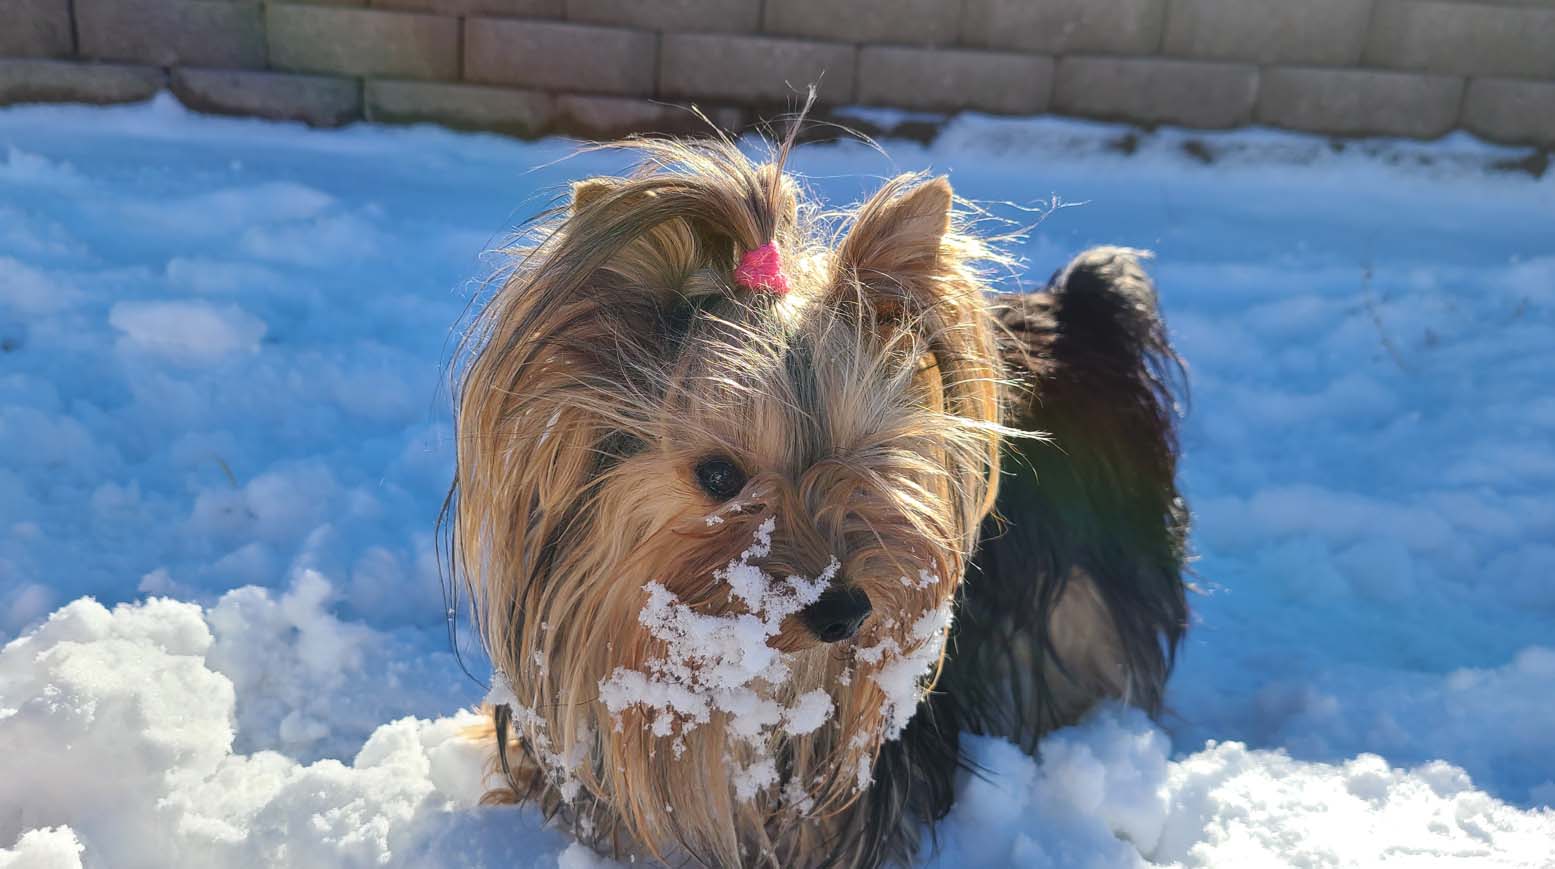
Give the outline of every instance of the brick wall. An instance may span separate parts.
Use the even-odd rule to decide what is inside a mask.
[[[363,118],[394,122],[426,121],[526,135],[559,132],[601,137],[641,130],[695,129],[693,115],[664,103],[696,103],[720,123],[734,127],[791,103],[796,88],[818,80],[824,106],[875,105],[934,112],[1051,113],[1138,123],[1221,129],[1253,123],[1328,134],[1434,137],[1460,127],[1499,142],[1555,146],[1555,0],[249,0],[0,0],[0,103],[68,100],[102,102],[141,100],[165,87],[197,110],[290,119],[328,127]]]

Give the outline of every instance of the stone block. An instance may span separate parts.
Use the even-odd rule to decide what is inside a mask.
[[[257,68],[265,66],[265,34],[259,3],[246,0],[74,0],[79,54],[88,58],[167,66],[179,64],[225,68]]]
[[[1545,147],[1555,147],[1555,82],[1482,78],[1469,81],[1462,109],[1461,125],[1470,131],[1487,139],[1506,143],[1539,145]]]
[[[136,102],[149,99],[161,89],[166,81],[163,72],[159,67],[33,59],[0,59],[0,104],[36,102],[69,102],[102,103]]]
[[[517,17],[560,18],[563,14],[563,0],[370,0],[373,7],[457,16],[486,15],[500,17]]]
[[[269,3],[266,15],[271,66],[284,70],[345,75],[449,80],[459,78],[459,20],[450,17],[376,10],[296,5]]]
[[[807,85],[817,84],[820,97],[831,104],[851,103],[855,96],[856,48],[844,44],[720,34],[664,34],[659,67],[660,94],[671,98],[720,99],[744,103],[786,103],[802,100]]]
[[[569,135],[593,139],[613,139],[634,133],[663,131],[674,120],[673,115],[690,113],[679,112],[673,107],[646,99],[626,97],[591,95],[561,95],[556,98],[557,127]]]
[[[747,33],[756,31],[760,26],[761,0],[568,0],[566,11],[569,18],[580,22],[626,26],[645,30],[669,32],[726,32]]]
[[[0,29],[0,57],[63,57],[73,54],[73,38],[69,2],[65,0],[0,0],[0,22],[6,22]]]
[[[1264,70],[1256,115],[1257,122],[1304,131],[1341,135],[1380,135],[1431,138],[1444,134],[1454,127],[1464,87],[1462,78],[1390,71],[1283,67]]]
[[[1358,63],[1364,48],[1373,0],[1201,0],[1171,0],[1163,46],[1163,54],[1195,59],[1245,61],[1267,64],[1284,64],[1349,66]]]
[[[918,110],[947,111],[974,109],[1009,114],[1030,114],[1044,111],[1048,106],[1054,78],[1054,61],[1046,56],[961,50],[876,46],[864,46],[859,53],[858,102]]]
[[[608,140],[639,133],[658,133],[704,135],[712,131],[709,121],[719,129],[730,130],[740,127],[743,118],[740,110],[729,108],[703,107],[706,120],[685,108],[645,99],[625,97],[571,94],[557,96],[557,128],[567,134],[597,140]]]
[[[765,0],[762,29],[769,34],[861,43],[954,44],[957,39],[961,12],[960,3],[941,0]]]
[[[548,94],[532,91],[475,85],[386,80],[370,80],[365,83],[364,96],[367,117],[374,122],[405,123],[430,122],[463,129],[490,130],[528,137],[539,135],[549,127],[554,116],[554,99]]]
[[[1176,60],[1081,56],[1061,58],[1058,62],[1053,103],[1054,110],[1064,114],[1145,124],[1167,123],[1197,128],[1228,128],[1245,124],[1250,118],[1258,90],[1258,69],[1253,65]]]
[[[646,96],[654,93],[654,73],[657,36],[641,31],[529,20],[472,18],[465,21],[464,78],[477,83],[510,85],[546,90]]]
[[[211,113],[261,117],[279,120],[299,120],[314,126],[333,127],[361,118],[361,88],[356,79],[272,72],[177,68],[170,73],[170,90],[186,105],[195,110]]]
[[[964,0],[961,42],[972,46],[1038,52],[1058,55],[1076,53],[1131,55],[1154,54],[1159,47],[1165,15],[1165,0]]]
[[[1518,77],[1548,79],[1555,78],[1555,9],[1421,0],[1379,0],[1363,57],[1367,65],[1457,75]]]

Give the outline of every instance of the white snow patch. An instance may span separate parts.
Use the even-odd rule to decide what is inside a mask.
[[[178,256],[170,259],[165,269],[168,282],[172,285],[201,295],[234,295],[245,292],[274,291],[284,278],[269,268],[242,261],[220,260],[194,256]]]
[[[812,732],[829,720],[834,709],[834,704],[830,695],[824,690],[817,689],[801,695],[784,713],[784,730],[791,736],[802,736]]]
[[[775,582],[750,560],[768,555],[777,520],[770,516],[757,527],[752,545],[715,575],[746,608],[744,613],[718,616],[699,614],[658,583],[646,585],[648,597],[639,619],[652,636],[665,644],[664,655],[647,660],[641,670],[619,667],[600,683],[600,698],[614,717],[633,707],[656,712],[652,725],[655,736],[681,735],[711,720],[713,711],[726,712],[729,729],[753,748],[766,749],[770,733],[781,724],[793,733],[807,733],[824,723],[833,706],[824,692],[808,692],[786,709],[770,695],[789,678],[790,656],[771,647],[767,642],[780,632],[783,620],[818,599],[841,566],[835,560],[815,579],[791,576],[784,582]],[[776,766],[764,757],[748,768],[732,773],[738,798],[747,800],[777,780]]]
[[[123,302],[113,305],[108,320],[124,337],[122,345],[127,349],[147,352],[178,362],[194,365],[211,364],[233,354],[256,352],[267,330],[266,324],[236,305],[218,306],[200,302],[182,301],[156,301],[152,302]]]
[[[81,852],[85,849],[69,827],[52,827],[32,830],[23,833],[12,849],[0,849],[0,869],[82,869]]]
[[[1215,744],[1177,761],[1169,761],[1167,739],[1135,711],[1108,709],[1075,728],[1057,732],[1044,741],[1040,763],[1024,755],[1007,742],[968,736],[971,758],[989,774],[966,776],[943,830],[943,849],[927,863],[931,866],[1123,867],[1382,866],[1545,867],[1555,832],[1555,810],[1520,811],[1477,790],[1462,771],[1439,761],[1409,770],[1391,768],[1380,758],[1368,754],[1340,764],[1302,763],[1278,752],[1250,750],[1240,743]]]
[[[349,765],[332,759],[305,765],[273,752],[233,753],[234,685],[206,662],[219,643],[196,605],[157,599],[109,610],[90,600],[79,600],[56,613],[44,626],[0,649],[0,741],[12,749],[0,756],[0,841],[21,841],[0,859],[31,867],[34,859],[67,860],[85,842],[85,862],[129,867],[408,866],[502,865],[510,852],[559,855],[567,843],[556,833],[541,833],[534,818],[516,810],[475,808],[486,786],[482,770],[488,748],[460,736],[479,720],[471,712],[433,721],[405,719],[378,727]],[[228,625],[240,615],[230,608],[220,620]],[[251,631],[269,631],[264,613]]]
[[[80,188],[86,180],[70,163],[52,160],[45,156],[27,151],[12,145],[6,145],[4,160],[0,160],[0,183],[20,187],[33,186],[63,190]]]
[[[867,666],[868,676],[878,685],[886,697],[882,712],[887,722],[885,738],[897,739],[915,713],[924,694],[925,677],[931,674],[942,654],[947,633],[953,618],[953,602],[947,599],[942,604],[918,617],[910,630],[908,647],[904,649],[894,637],[886,636],[874,646],[854,649],[855,659]]]
[[[74,304],[82,295],[69,281],[34,268],[9,256],[0,256],[0,305],[20,315],[36,317],[58,312]]]
[[[274,226],[256,226],[245,231],[240,240],[240,248],[245,253],[266,261],[309,266],[320,266],[334,263],[342,259],[356,259],[371,256],[378,252],[381,239],[369,218],[356,214],[332,214]]]
[[[10,251],[21,255],[55,259],[78,256],[84,252],[84,245],[62,223],[46,218],[35,217],[11,206],[0,204],[0,250]]]
[[[335,202],[333,197],[317,189],[290,181],[274,181],[251,186],[232,187],[200,192],[170,201],[130,201],[119,206],[125,218],[161,231],[196,237],[228,236],[250,226],[305,220],[321,214]]]

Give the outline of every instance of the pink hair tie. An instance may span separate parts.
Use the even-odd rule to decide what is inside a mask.
[[[788,292],[789,286],[782,269],[781,256],[774,242],[769,242],[747,252],[742,256],[734,275],[736,283],[748,289],[768,292],[781,296]]]

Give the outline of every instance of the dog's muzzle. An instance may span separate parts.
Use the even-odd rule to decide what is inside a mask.
[[[851,586],[834,586],[823,593],[817,601],[801,612],[801,619],[810,631],[822,642],[835,643],[851,639],[870,614],[872,609],[870,600],[864,592]]]

